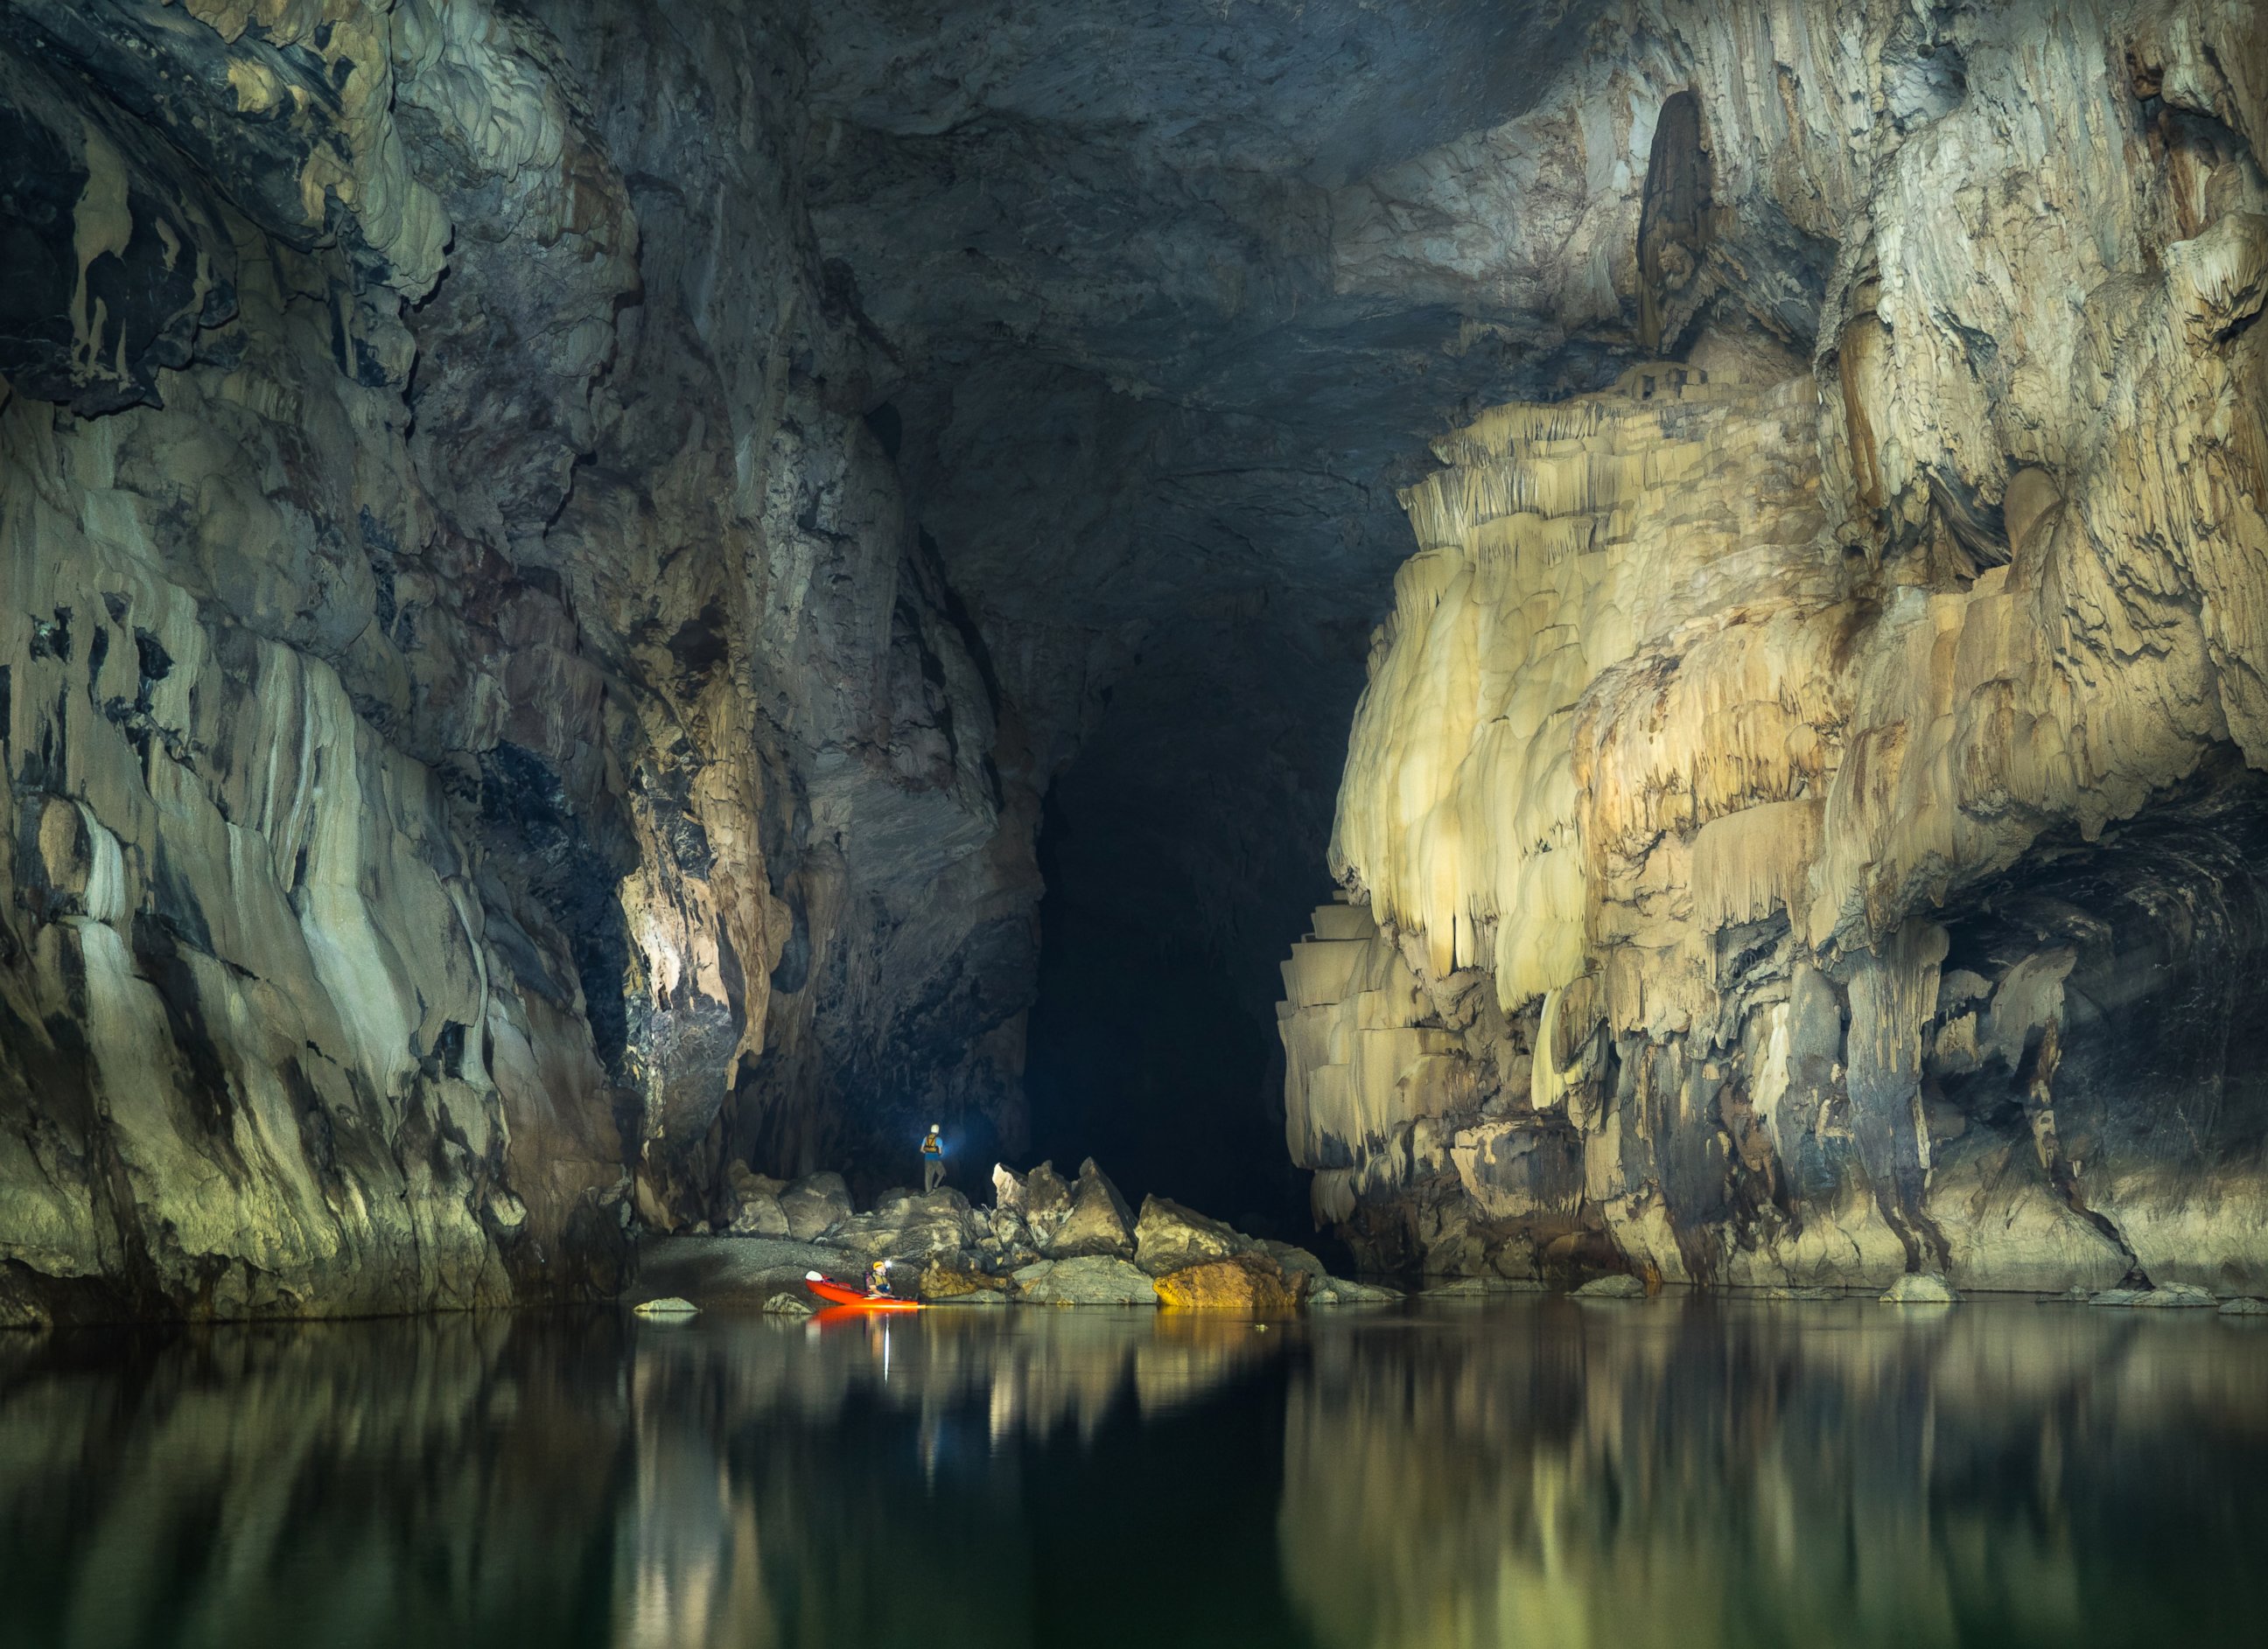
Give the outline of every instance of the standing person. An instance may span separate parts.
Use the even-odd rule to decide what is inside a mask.
[[[933,1191],[942,1183],[944,1176],[943,1152],[939,1125],[933,1123],[921,1143],[920,1150],[924,1164],[924,1194]]]

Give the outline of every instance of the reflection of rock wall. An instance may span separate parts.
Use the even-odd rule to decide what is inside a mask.
[[[642,1336],[629,1378],[637,1438],[637,1478],[622,1520],[615,1569],[616,1622],[624,1647],[798,1643],[1032,1642],[1034,1505],[1012,1491],[1021,1451],[1058,1436],[1088,1448],[1107,1416],[1132,1404],[1148,1420],[1198,1399],[1276,1350],[1243,1322],[1209,1322],[1058,1311],[1003,1312],[933,1310],[914,1332],[878,1321],[807,1331],[801,1325],[745,1325],[726,1337]],[[939,1474],[990,1479],[993,1516],[968,1517],[966,1501],[929,1491]],[[716,1484],[716,1494],[688,1495],[687,1483]],[[741,1443],[762,1427],[761,1448]]]
[[[9,1336],[0,1345],[0,1565],[11,1640],[65,1649],[119,1649],[154,1642],[257,1640],[262,1623],[289,1622],[295,1637],[353,1649],[386,1644],[582,1639],[578,1616],[595,1581],[590,1533],[607,1516],[627,1438],[615,1381],[622,1349],[611,1322],[540,1329],[492,1314],[387,1325],[317,1325],[142,1344]]]
[[[2198,1448],[2258,1458],[2253,1337],[2209,1322],[2139,1335],[2109,1312],[1958,1310],[1927,1322],[1866,1303],[1833,1325],[1818,1314],[1647,1314],[1558,1303],[1472,1335],[1442,1334],[1416,1358],[1405,1333],[1317,1336],[1312,1373],[1292,1385],[1279,1539],[1284,1574],[1317,1641],[1331,1649],[1453,1649],[1489,1645],[1652,1645],[1822,1642],[1895,1645],[2153,1634],[2135,1572],[2206,1607],[2220,1592],[2213,1550],[2262,1514],[2257,1491],[2205,1516],[2164,1464]],[[2233,1599],[2218,1618],[2237,1638],[2247,1631]]]
[[[2266,25],[2252,9],[2171,5],[2069,14],[2021,5],[1926,22],[1885,5],[1837,33],[1825,9],[1684,15],[1629,73],[1696,89],[1707,166],[1631,128],[1631,161],[1676,172],[1648,195],[1647,327],[1687,360],[1638,365],[1608,394],[1493,411],[1437,445],[1447,467],[1403,495],[1416,538],[1352,731],[1331,858],[1378,936],[1332,907],[1286,968],[1289,1132],[1316,1200],[1378,1263],[1528,1274],[1599,1263],[1701,1282],[1876,1282],[1942,1269],[1975,1286],[2103,1285],[2127,1274],[2247,1287],[2268,1278],[2268,1067],[2250,1051],[2235,990],[2268,946],[2259,872],[2268,576],[2268,349],[2253,322],[2268,294],[2268,192],[2256,159],[2268,107],[2231,63],[2257,61]]]
[[[631,8],[281,0],[253,6],[30,3],[0,15],[0,129],[18,199],[0,330],[0,729],[11,847],[0,872],[0,1314],[335,1312],[471,1304],[608,1286],[631,1207],[664,1226],[708,1216],[726,1154],[792,1171],[944,1115],[1013,1137],[1037,887],[1019,736],[903,508],[888,453],[856,415],[874,395],[867,344],[820,268],[789,179],[801,130],[794,51],[747,19],[666,26]]]
[[[1018,1461],[1052,1440],[1083,1457],[1108,1417],[1157,1421],[1205,1397],[1281,1349],[1245,1322],[1057,1312],[937,1312],[916,1331],[880,1323],[822,1328],[764,1316],[623,1329],[614,1319],[460,1314],[415,1322],[214,1329],[160,1343],[0,1336],[0,1569],[11,1645],[115,1649],[157,1641],[261,1641],[280,1625],[323,1644],[540,1642],[670,1645],[916,1640],[1030,1643],[1030,1534]],[[873,1584],[907,1563],[953,1596],[946,1608],[923,1586]]]

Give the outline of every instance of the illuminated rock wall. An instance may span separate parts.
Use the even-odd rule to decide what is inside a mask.
[[[0,125],[12,194],[0,379],[0,755],[9,779],[0,909],[0,1317],[377,1312],[608,1291],[633,1218],[669,1228],[711,1217],[726,1159],[796,1171],[943,1117],[1012,1136],[1034,934],[1033,792],[942,575],[909,522],[884,441],[861,421],[873,361],[825,279],[792,184],[799,55],[758,19],[657,20],[636,7],[107,1],[11,6],[0,18]]]
[[[1912,1269],[1989,1288],[2102,1285],[2132,1273],[2228,1288],[2268,1277],[2268,1083],[2235,980],[2262,959],[2263,663],[2268,663],[2268,360],[2256,321],[2268,293],[2262,86],[2228,64],[2261,62],[2264,23],[2250,8],[2174,8],[1948,18],[1922,53],[1885,9],[1832,37],[1802,8],[1690,18],[1667,48],[1697,91],[1697,162],[1665,110],[1650,144],[1632,304],[1684,358],[1634,366],[1609,393],[1494,410],[1436,445],[1444,468],[1403,494],[1418,548],[1400,575],[1348,747],[1330,868],[1380,929],[1366,939],[1334,907],[1286,967],[1287,1130],[1316,1203],[1374,1262],[1526,1276],[1619,1265],[1675,1281],[1874,1285]],[[1791,264],[1773,238],[1793,224],[1825,274],[1809,360],[1767,371]]]

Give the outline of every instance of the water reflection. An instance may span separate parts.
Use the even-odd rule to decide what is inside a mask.
[[[0,1337],[0,1643],[95,1649],[149,1645],[922,1645],[1167,1643],[1375,1649],[1495,1645],[2088,1643],[2256,1641],[2244,1581],[2268,1506],[2268,1332],[2205,1318],[1974,1305],[1930,1319],[1869,1306],[1787,1307],[1519,1300],[1466,1313],[1314,1319],[1300,1325],[1086,1311],[932,1312],[915,1320],[829,1327],[711,1316],[681,1325],[495,1317],[131,1336]]]
[[[723,1645],[1039,1643],[1046,1638],[1034,1608],[1035,1547],[1053,1543],[1033,1524],[1024,1447],[1061,1438],[1090,1455],[1107,1419],[1155,1425],[1279,1346],[1243,1321],[1114,1312],[961,1310],[762,1332],[744,1322],[706,1321],[641,1336],[630,1361],[629,1407],[637,1439],[635,1482],[617,1542],[615,1642],[626,1649],[723,1649]]]
[[[2206,1316],[2158,1320],[2081,1308],[1987,1303],[1922,1316],[1873,1306],[1580,1305],[1550,1300],[1497,1317],[1493,1333],[1410,1322],[1319,1339],[1290,1400],[1282,1545],[1289,1586],[1321,1643],[1339,1649],[1546,1644],[1563,1648],[1785,1644],[2122,1643],[2257,1640],[2257,1613],[2232,1585],[2268,1521],[2268,1338]]]

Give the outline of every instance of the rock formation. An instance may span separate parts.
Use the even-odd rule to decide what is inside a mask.
[[[958,1191],[885,1190],[866,1212],[855,1212],[840,1175],[823,1172],[784,1187],[744,1172],[734,1176],[746,1200],[722,1235],[705,1230],[642,1242],[631,1298],[641,1301],[682,1294],[696,1305],[808,1311],[813,1302],[804,1284],[812,1272],[852,1280],[878,1261],[889,1265],[894,1292],[937,1305],[1153,1306],[1277,1314],[1302,1305],[1381,1304],[1401,1297],[1395,1290],[1330,1277],[1317,1255],[1285,1241],[1256,1238],[1164,1198],[1147,1196],[1136,1219],[1109,1178],[1089,1158],[1068,1183],[1046,1162],[1022,1174],[996,1164],[992,1207],[974,1207]]]
[[[1330,856],[1347,902],[1322,908],[1285,968],[1287,1133],[1315,1203],[1373,1264],[1561,1278],[1604,1269],[1704,1284],[1884,1286],[1908,1272],[1987,1289],[2183,1283],[2250,1293],[2268,1279],[2268,1076],[2242,1005],[2268,945],[2268,345],[2256,323],[2268,296],[2268,13],[2179,3],[2132,6],[1667,8],[1628,54],[1603,50],[1573,84],[1622,92],[1611,121],[1583,129],[1592,214],[1619,215],[1637,260],[1596,270],[1638,308],[1653,350],[1602,393],[1488,410],[1434,445],[1444,468],[1402,493],[1415,538],[1352,728]],[[1412,169],[1437,203],[1559,131],[1548,110]],[[1426,243],[1447,276],[1477,273],[1502,247]]]
[[[607,1295],[638,1231],[808,1239],[872,1204],[938,1121],[961,1163],[1075,1146],[1277,1237],[1300,1166],[1374,1263],[1702,1278],[2232,1286],[2268,1263],[2258,1159],[2268,1115],[2235,995],[2261,946],[2262,301],[2268,286],[2262,8],[2245,0],[2021,4],[1148,0],[1123,8],[597,0],[13,0],[0,10],[0,1317],[325,1314]],[[1129,1261],[1141,1220],[1084,1176],[955,1242],[1074,1263]],[[1373,658],[1337,805],[1336,905],[1295,961],[1287,1112],[1276,1115],[1268,962],[1312,900],[1367,635],[1408,548],[1397,488],[1420,541]]]
[[[880,353],[819,256],[798,188],[801,53],[762,15],[479,0],[29,0],[0,11],[0,145],[9,173],[0,339],[0,717],[12,849],[0,867],[0,1321],[63,1314],[366,1313],[608,1290],[630,1222],[668,1227],[715,1217],[725,1160],[792,1171],[843,1161],[946,1113],[964,1132],[1020,1138],[1021,1025],[1033,970],[1036,790],[1014,717],[867,421]]]

